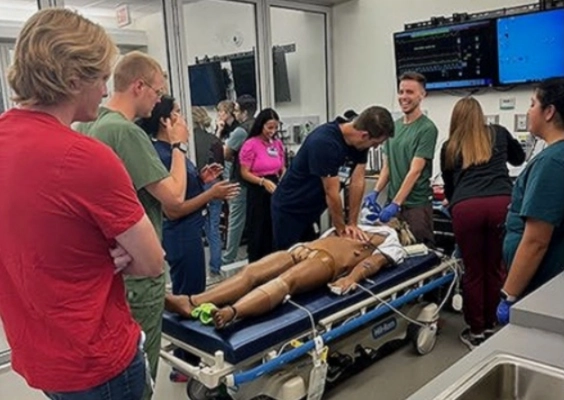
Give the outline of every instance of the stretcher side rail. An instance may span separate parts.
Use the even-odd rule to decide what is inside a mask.
[[[390,305],[385,305],[376,308],[364,314],[320,335],[324,343],[326,344],[384,315],[391,310],[390,306],[398,308],[416,299],[420,296],[432,291],[453,281],[457,273],[452,272],[444,275],[439,278],[424,285],[402,296],[391,301]],[[305,355],[316,347],[315,340],[310,340],[302,345],[286,352],[261,365],[255,367],[247,371],[233,374],[226,376],[226,382],[227,386],[232,387],[240,385],[254,380],[266,374],[270,373],[299,358]]]
[[[166,348],[160,350],[160,356],[167,362],[183,374],[200,382],[209,388],[213,388],[218,387],[225,376],[234,372],[235,368],[233,365],[224,361],[224,355],[222,351],[216,351],[213,358],[210,355],[173,337],[163,333],[163,338],[177,347],[187,351],[201,358],[202,361],[199,366],[195,366],[184,361],[170,353]]]
[[[421,286],[422,283],[431,278],[446,274],[449,269],[453,269],[458,267],[458,262],[453,259],[441,262],[441,264],[434,268],[420,275],[414,277],[402,283],[392,287],[382,292],[378,293],[378,297],[385,299],[391,296],[394,301],[398,293],[406,289],[410,289],[415,285]],[[335,323],[347,318],[360,311],[361,314],[365,314],[366,310],[377,304],[382,304],[379,300],[373,297],[370,297],[356,304],[337,312],[330,316],[322,319],[317,323],[325,329],[330,329]]]
[[[169,353],[168,349],[161,350],[162,358],[183,373],[195,379],[210,389],[216,388],[227,380],[228,386],[235,386],[235,377],[246,377],[247,372],[239,371],[259,371],[255,377],[244,382],[254,380],[268,372],[260,372],[262,367],[269,369],[271,365],[287,358],[286,354],[297,354],[273,369],[277,369],[286,363],[291,362],[308,352],[304,346],[298,347],[303,350],[298,354],[294,353],[294,342],[309,343],[313,337],[313,326],[302,332],[259,353],[233,364],[225,361],[223,351],[216,351],[213,355],[166,334],[162,334],[164,338],[175,346],[201,358],[200,366],[194,366],[183,361]],[[439,265],[426,272],[422,273],[377,294],[379,298],[394,305],[394,301],[400,301],[400,306],[416,299],[421,295],[445,284],[452,280],[456,273],[446,274],[450,269],[454,270],[456,266],[456,261],[450,260],[443,260]],[[333,340],[349,332],[348,327],[345,332],[334,336],[330,333],[338,320],[349,317],[345,322],[341,322],[338,332],[345,326],[355,323],[350,330],[355,329],[387,313],[389,308],[379,301],[371,297],[321,320],[316,323],[315,329],[318,334],[327,335]],[[425,284],[425,280],[445,278],[447,279],[431,287]],[[373,317],[363,319],[361,324],[357,325],[359,318],[359,313],[361,317],[368,315]],[[400,293],[404,296],[410,294],[409,299],[397,298]],[[410,292],[421,293],[413,296]],[[367,313],[374,305],[376,308]],[[375,310],[379,310],[377,314],[373,314]]]

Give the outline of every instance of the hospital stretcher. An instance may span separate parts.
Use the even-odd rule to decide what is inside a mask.
[[[387,347],[411,339],[420,355],[431,351],[436,341],[438,313],[443,304],[425,303],[423,296],[438,289],[452,289],[458,276],[458,266],[455,260],[443,258],[432,252],[426,255],[408,258],[396,267],[384,269],[372,280],[361,282],[362,288],[342,296],[333,295],[327,287],[294,297],[266,315],[237,322],[219,332],[211,326],[204,326],[199,321],[182,319],[175,314],[165,313],[163,319],[163,339],[170,343],[161,349],[161,357],[175,368],[191,378],[187,390],[191,400],[222,398],[242,399],[269,398],[280,400],[319,399],[326,384],[335,382],[339,376],[353,370],[356,364],[368,362],[379,357]],[[173,355],[173,348],[181,348],[198,361],[189,363]]]

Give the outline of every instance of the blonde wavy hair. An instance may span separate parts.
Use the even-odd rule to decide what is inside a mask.
[[[74,84],[76,80],[93,81],[110,74],[112,65],[117,57],[118,49],[112,40],[103,28],[71,10],[50,8],[38,12],[28,19],[20,33],[15,46],[14,60],[8,71],[8,81],[15,94],[13,100],[17,103],[28,106],[35,105],[55,105],[70,99],[78,91]]]

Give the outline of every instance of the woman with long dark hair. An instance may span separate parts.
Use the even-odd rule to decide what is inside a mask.
[[[200,172],[190,159],[186,157],[187,179],[186,199],[177,210],[164,209],[166,218],[163,225],[163,246],[166,252],[166,258],[170,266],[173,293],[190,295],[202,292],[206,285],[206,274],[204,250],[202,239],[205,220],[202,211],[211,200],[230,198],[238,192],[238,185],[225,182],[219,182],[213,185],[209,190],[205,190],[204,184],[213,181],[223,172],[220,166],[205,166]],[[167,119],[172,123],[180,116],[180,107],[173,97],[164,95],[154,108],[150,117],[141,119],[137,123],[153,138],[153,144],[166,168],[170,169],[172,157],[172,150],[167,131]]]
[[[249,237],[248,248],[248,254],[249,262],[253,262],[271,253],[273,248],[272,244],[273,238],[270,205],[272,193],[276,190],[277,183],[285,170],[285,158],[284,147],[281,140],[276,137],[279,127],[280,118],[273,109],[268,108],[263,110],[258,114],[247,138],[241,149],[239,156],[242,177],[247,186],[247,224]]]
[[[486,125],[482,108],[478,101],[470,96],[457,101],[451,117],[449,138],[442,147],[441,156],[441,166],[445,187],[445,195],[449,202],[456,241],[460,248],[465,270],[462,281],[463,287],[463,304],[465,320],[469,327],[461,332],[460,339],[471,349],[480,344],[493,330],[496,323],[496,309],[499,298],[499,293],[505,277],[505,269],[502,262],[502,227],[510,200],[512,185],[506,163],[521,165],[525,159],[525,154],[519,143],[504,127],[497,125]]]

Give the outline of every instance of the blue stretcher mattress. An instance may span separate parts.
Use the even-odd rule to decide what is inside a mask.
[[[209,354],[213,354],[219,350],[223,351],[226,361],[232,364],[236,364],[250,357],[260,353],[275,345],[288,340],[312,327],[307,313],[286,302],[264,316],[239,321],[220,331],[216,331],[213,326],[204,326],[199,321],[184,319],[173,313],[165,312],[163,318],[163,333]],[[361,289],[343,296],[333,295],[326,286],[317,290],[292,297],[293,301],[308,309],[317,321],[331,315],[368,297]],[[433,252],[425,256],[410,258],[394,268],[388,268],[380,271],[376,277],[374,285],[364,281],[363,286],[367,287],[376,293],[381,292],[404,281],[420,274],[438,265],[440,260]]]

